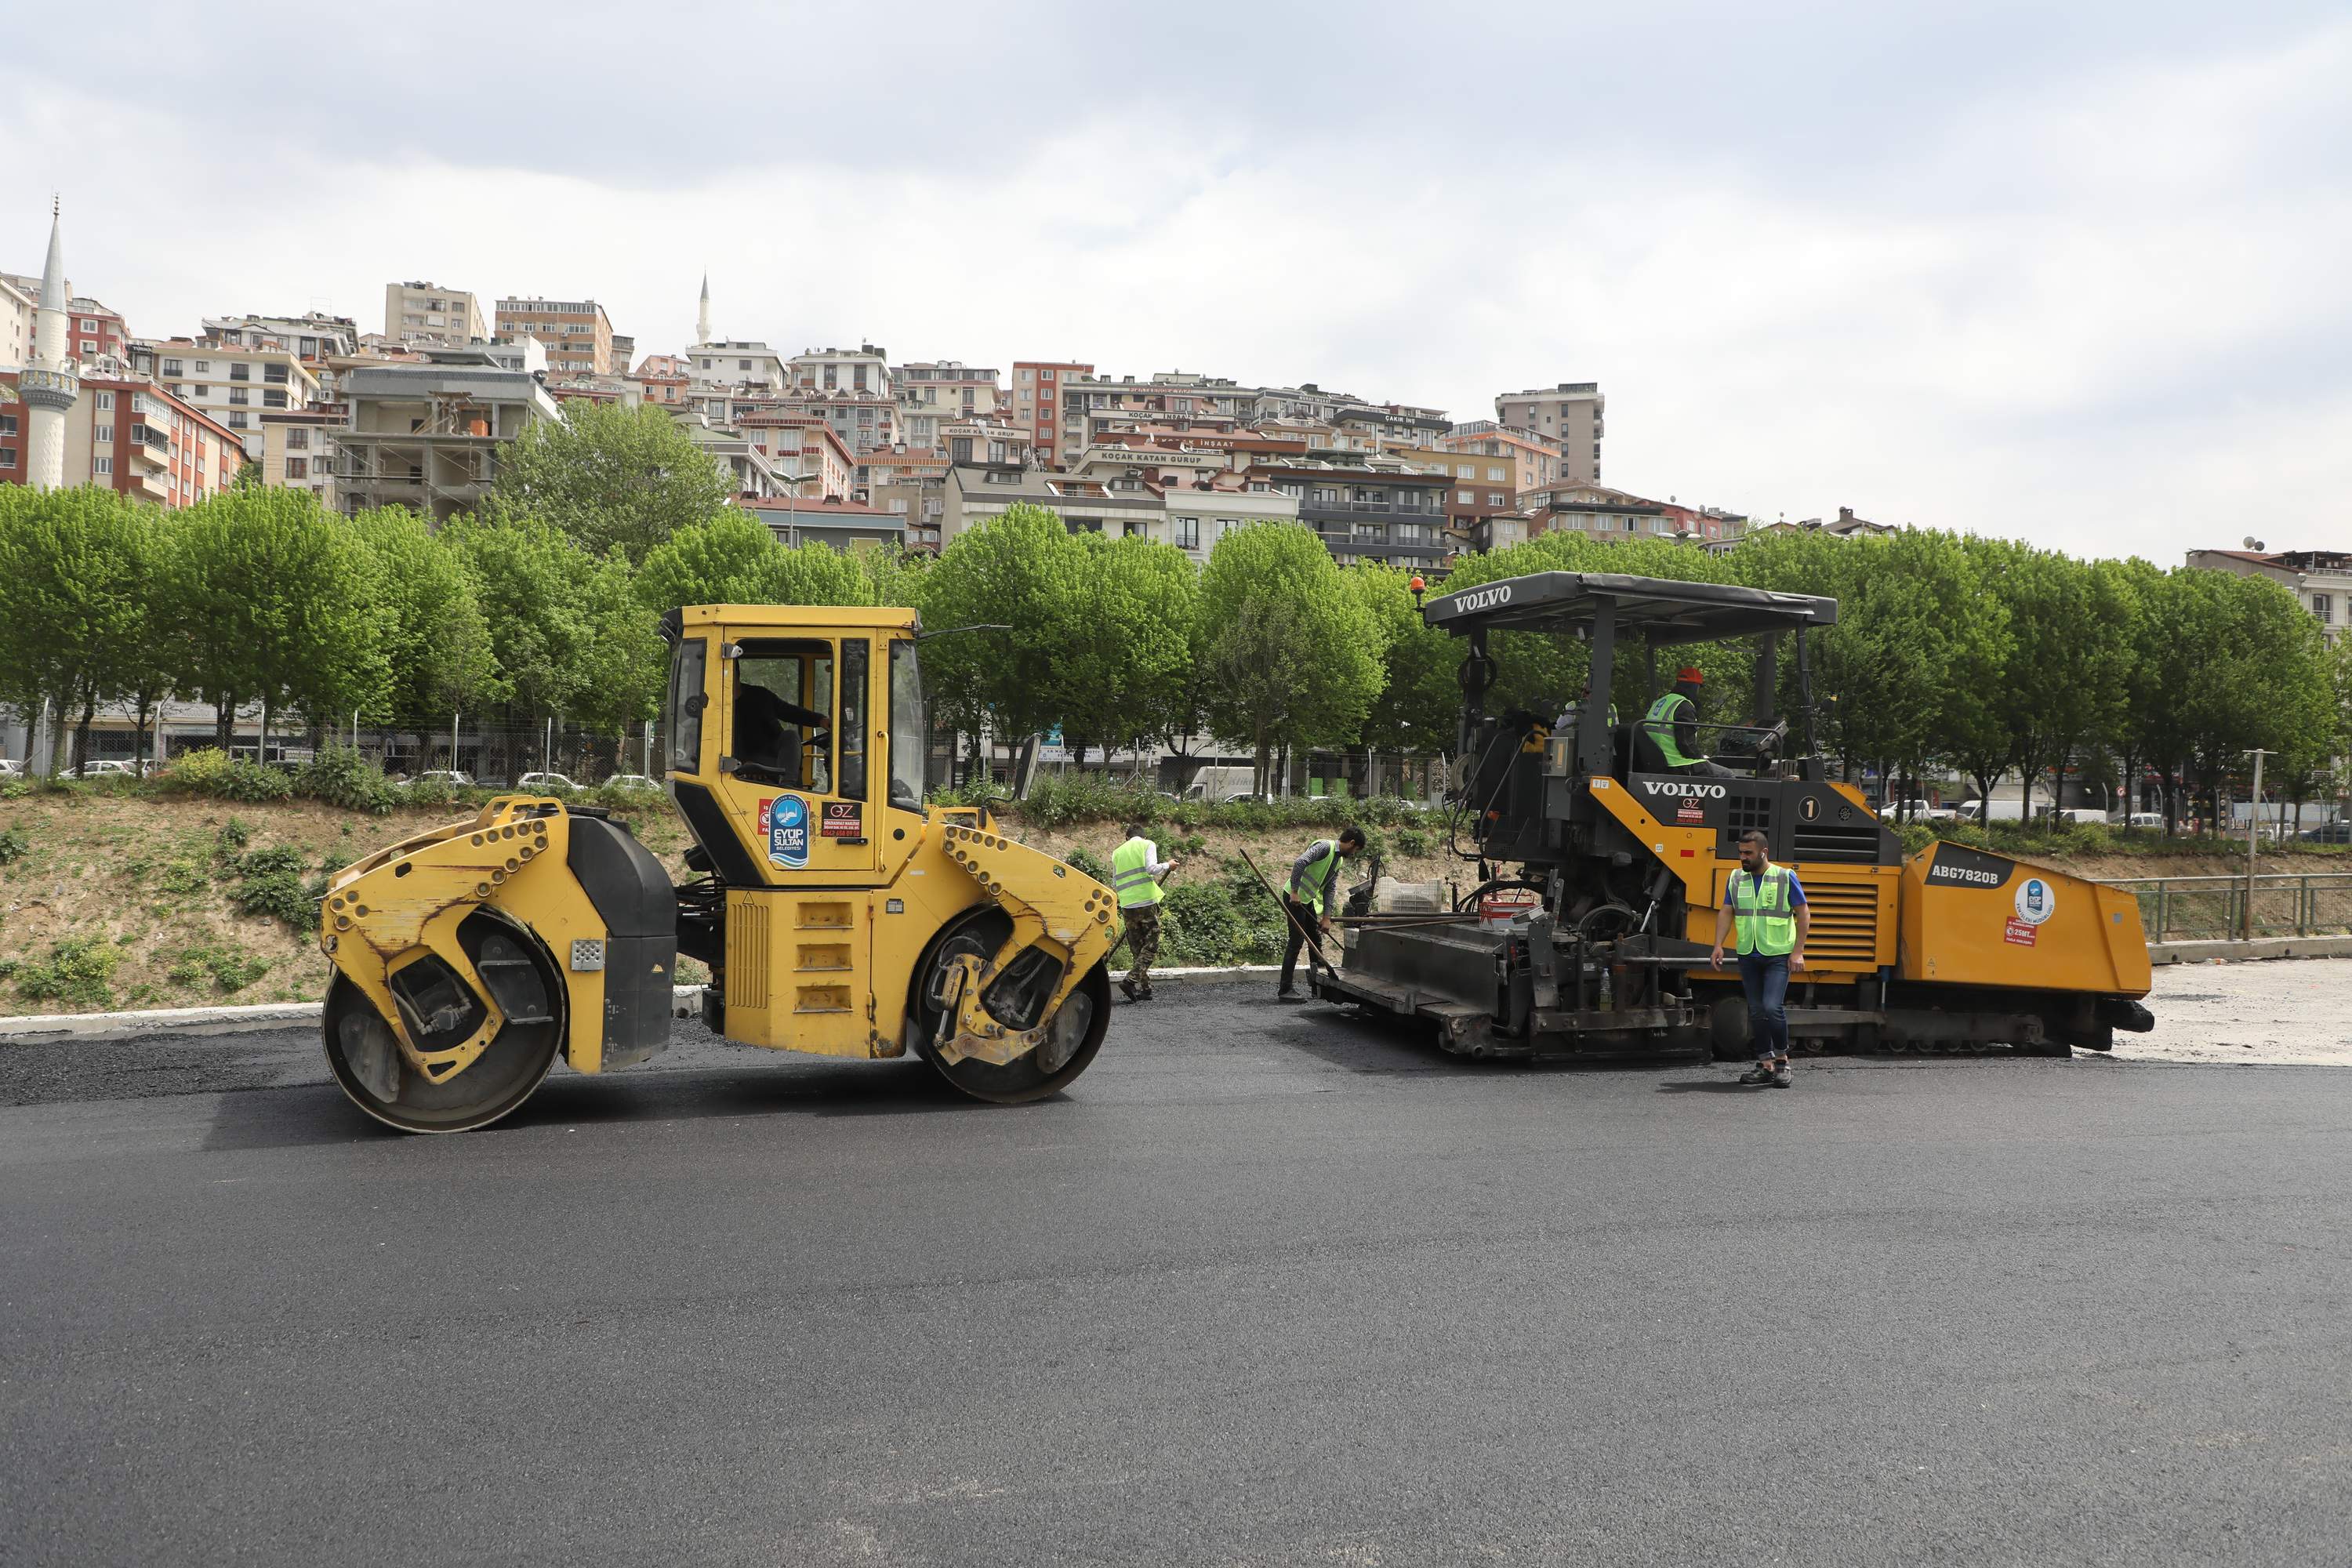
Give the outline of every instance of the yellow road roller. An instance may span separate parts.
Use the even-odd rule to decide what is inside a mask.
[[[679,957],[709,965],[703,1019],[731,1041],[849,1058],[922,1056],[956,1089],[978,1100],[1016,1104],[1056,1093],[1083,1073],[1104,1042],[1111,995],[1106,959],[1120,931],[1111,890],[1045,853],[1006,838],[984,811],[924,805],[928,733],[914,610],[719,605],[670,611],[661,627],[672,652],[666,701],[667,792],[694,839],[680,886],[619,819],[551,797],[501,795],[475,816],[401,840],[340,872],[321,900],[320,943],[335,966],[323,1013],[325,1049],[337,1082],[363,1111],[405,1131],[457,1131],[489,1124],[521,1105],[561,1057],[590,1074],[646,1060],[667,1045]]]

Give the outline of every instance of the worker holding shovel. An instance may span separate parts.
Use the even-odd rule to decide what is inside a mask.
[[[1296,965],[1302,949],[1312,941],[1318,957],[1322,952],[1319,938],[1328,937],[1337,896],[1340,862],[1363,850],[1367,838],[1360,828],[1351,826],[1343,828],[1336,839],[1318,839],[1296,859],[1282,900],[1289,926],[1277,1001],[1300,1003],[1307,999],[1294,989]]]

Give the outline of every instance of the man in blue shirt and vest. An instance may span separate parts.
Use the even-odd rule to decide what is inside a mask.
[[[1339,898],[1338,884],[1341,862],[1362,849],[1367,840],[1360,828],[1351,826],[1343,828],[1336,839],[1319,839],[1311,844],[1295,861],[1283,900],[1289,925],[1277,1001],[1300,1003],[1307,999],[1294,989],[1296,963],[1311,931],[1321,937],[1329,934],[1331,914]]]
[[[1126,838],[1114,852],[1111,864],[1112,885],[1131,951],[1131,967],[1119,984],[1131,1004],[1152,999],[1150,969],[1157,956],[1160,932],[1160,903],[1165,894],[1160,879],[1178,864],[1173,858],[1164,863],[1158,860],[1156,843],[1147,837],[1144,824],[1126,824]]]
[[[1738,966],[1748,1009],[1758,1063],[1738,1080],[1748,1085],[1791,1087],[1785,997],[1791,973],[1804,970],[1803,945],[1810,930],[1810,909],[1794,871],[1770,862],[1767,836],[1752,829],[1740,837],[1740,869],[1732,873],[1720,906],[1709,966],[1721,969],[1726,938],[1737,932]]]

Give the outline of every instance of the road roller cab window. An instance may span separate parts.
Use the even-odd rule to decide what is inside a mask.
[[[889,732],[890,762],[889,804],[903,810],[920,811],[925,794],[929,733],[916,644],[910,639],[890,643]]]
[[[703,710],[706,703],[705,679],[708,642],[702,637],[681,639],[674,653],[665,712],[669,742],[669,768],[677,773],[698,773]]]
[[[835,658],[830,642],[747,641],[734,662],[735,684],[730,752],[744,777],[820,794],[833,793]]]

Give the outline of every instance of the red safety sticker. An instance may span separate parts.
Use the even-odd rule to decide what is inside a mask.
[[[2005,942],[2030,947],[2035,946],[2039,927],[2011,916],[2006,920]]]

